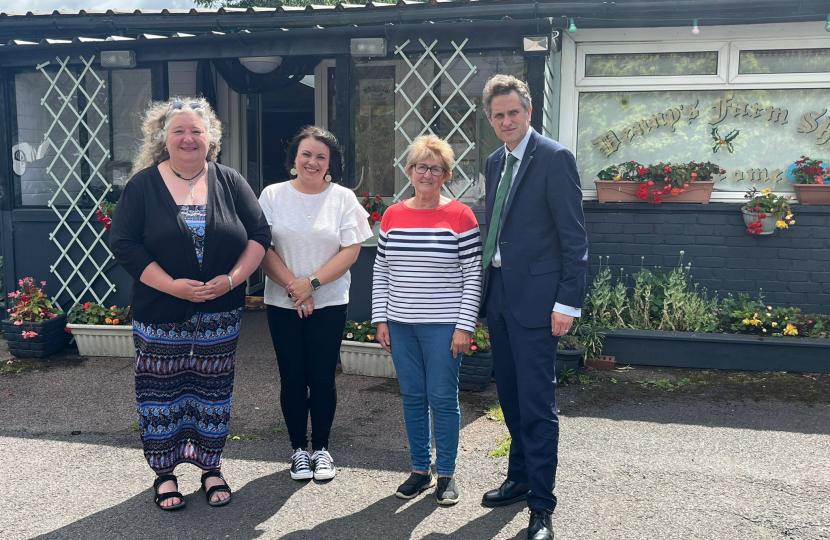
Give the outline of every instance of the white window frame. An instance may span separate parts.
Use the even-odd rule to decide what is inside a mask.
[[[576,149],[579,99],[581,93],[627,91],[762,89],[803,89],[826,88],[830,83],[830,73],[817,73],[738,75],[739,51],[756,50],[830,48],[830,34],[826,34],[823,23],[787,23],[781,24],[701,27],[701,35],[693,38],[690,27],[641,29],[637,28],[579,30],[577,34],[563,33],[562,48],[559,141],[569,148]],[[719,51],[718,64],[718,75],[677,77],[672,76],[614,77],[585,77],[585,54],[611,54],[623,52],[677,52],[715,50]],[[711,202],[737,202],[745,200],[742,192],[716,192],[712,194]],[[596,189],[583,189],[583,200],[597,200]],[[775,36],[765,40],[757,40],[758,36]]]
[[[705,42],[703,43],[651,43],[619,44],[612,47],[603,44],[583,45],[577,46],[577,70],[576,85],[582,87],[598,87],[660,84],[658,85],[678,85],[684,87],[705,84],[724,84],[727,80],[727,58],[729,53],[728,42]],[[675,53],[673,52],[717,52],[717,73],[713,75],[653,76],[609,77],[591,77],[585,75],[586,65],[586,57],[595,54]]]

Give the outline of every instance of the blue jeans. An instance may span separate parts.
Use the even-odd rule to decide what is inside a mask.
[[[404,324],[388,321],[392,355],[401,390],[405,422],[409,441],[413,471],[428,471],[431,463],[431,449],[430,408],[433,419],[436,450],[436,467],[438,475],[449,476],[454,475],[457,458],[460,426],[460,411],[458,397],[458,380],[461,355],[454,358],[450,350],[455,326],[450,324]]]

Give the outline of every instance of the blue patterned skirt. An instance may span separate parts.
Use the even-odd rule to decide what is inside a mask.
[[[144,324],[134,320],[133,333],[136,350],[135,379],[139,429],[143,443],[145,456],[150,466],[159,474],[171,472],[180,463],[192,463],[203,469],[215,469],[221,466],[222,453],[228,434],[231,408],[236,349],[241,321],[242,307],[225,313],[198,313],[184,323]]]

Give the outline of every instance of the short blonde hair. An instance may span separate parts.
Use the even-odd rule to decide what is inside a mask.
[[[530,109],[532,102],[528,86],[525,82],[513,76],[507,75],[499,74],[490,78],[486,83],[483,92],[482,98],[483,104],[487,118],[491,118],[491,103],[493,98],[497,96],[510,94],[512,91],[517,93],[526,112]]]
[[[216,161],[221,148],[222,127],[220,121],[207,100],[202,97],[191,97],[175,96],[166,101],[152,102],[144,113],[142,119],[142,131],[144,135],[141,145],[133,161],[131,176],[144,169],[158,164],[170,158],[166,145],[167,132],[173,117],[177,114],[188,112],[192,113],[201,118],[204,124],[209,143],[207,160]],[[171,105],[177,102],[184,103],[182,107],[174,109]],[[194,109],[190,104],[197,104],[201,106]]]
[[[448,174],[447,179],[452,178],[452,171],[454,164],[454,153],[449,143],[443,139],[431,134],[417,137],[408,148],[408,154],[405,168],[408,171],[420,161],[432,158],[439,162]]]

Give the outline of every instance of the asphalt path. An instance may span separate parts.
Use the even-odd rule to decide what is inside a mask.
[[[0,539],[291,539],[526,539],[527,511],[523,504],[493,510],[480,506],[481,494],[504,480],[506,457],[488,457],[507,428],[485,415],[496,399],[494,387],[483,393],[462,393],[462,426],[457,478],[462,500],[454,507],[439,507],[431,491],[409,502],[396,499],[393,491],[407,477],[409,458],[397,381],[339,374],[338,407],[330,448],[340,473],[331,483],[293,482],[289,476],[290,445],[279,408],[279,376],[263,312],[245,312],[238,356],[231,437],[226,446],[224,472],[235,493],[230,506],[209,508],[199,488],[199,471],[188,465],[176,470],[189,506],[180,512],[162,512],[152,503],[152,474],[143,458],[136,430],[132,360],[61,355],[46,364],[32,364],[0,355],[6,370],[0,374],[0,457],[3,493],[0,509]],[[560,503],[553,517],[557,540],[654,539],[807,540],[830,539],[830,377],[822,375],[749,374],[649,369],[636,369],[616,373],[580,371],[583,380],[560,388],[561,436],[557,494]]]

